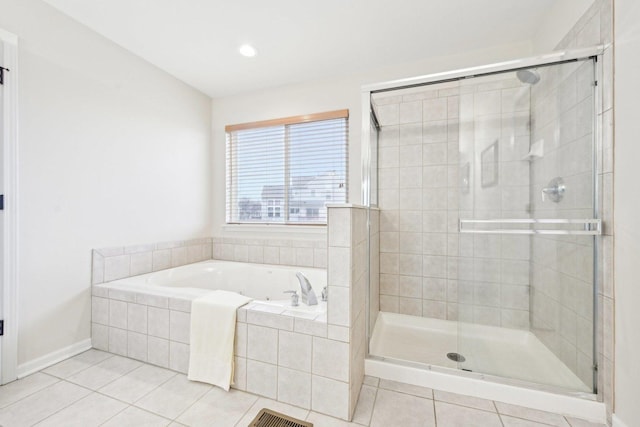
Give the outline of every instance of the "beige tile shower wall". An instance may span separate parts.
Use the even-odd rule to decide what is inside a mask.
[[[460,174],[469,169],[468,187],[461,181],[459,189],[459,213],[462,218],[487,219],[529,218],[529,163],[523,160],[527,152],[530,139],[530,88],[524,85],[511,73],[491,82],[484,78],[475,83],[471,81],[461,83],[461,92],[472,92],[460,94],[460,113],[459,156]],[[459,234],[459,256],[457,270],[458,319],[464,321],[512,328],[529,329],[529,280],[530,240],[528,236],[509,235]],[[491,150],[497,151],[498,162],[495,171],[491,173]]]
[[[593,216],[592,202],[593,192],[593,128],[592,123],[594,100],[592,95],[594,76],[592,63],[568,63],[554,68],[540,69],[540,82],[532,87],[532,141],[544,141],[544,156],[531,161],[531,172],[532,214],[534,218],[589,218]],[[551,351],[555,354],[586,384],[592,384],[593,346],[593,238],[582,236],[533,236],[532,241],[532,298],[531,302],[532,330]],[[541,196],[541,191],[554,177],[562,177],[567,188],[564,199],[557,203]]]
[[[512,76],[508,79],[485,79],[473,85],[442,84],[424,88],[423,92],[376,98],[377,111],[381,125],[379,157],[380,255],[380,310],[435,318],[470,321],[485,324],[526,329],[529,324],[528,302],[529,240],[516,237],[460,235],[456,227],[460,215],[469,218],[485,218],[526,217],[528,200],[528,165],[520,161],[529,149],[529,90]],[[499,152],[498,183],[482,187],[480,158],[483,150],[495,143]],[[461,174],[469,169],[469,187],[459,190]]]
[[[205,260],[212,258],[212,238],[207,238],[182,241],[176,241],[142,245],[96,249],[92,250],[92,281],[93,285],[179,266]]]
[[[596,88],[596,95],[601,101],[596,112],[597,122],[596,129],[600,140],[597,149],[597,186],[600,197],[598,207],[603,224],[603,235],[599,238],[601,255],[596,259],[598,272],[597,283],[598,312],[596,316],[597,343],[596,347],[598,370],[598,397],[606,403],[608,422],[610,426],[613,407],[614,336],[613,313],[614,308],[613,247],[613,181],[614,177],[613,146],[614,142],[613,131],[613,35],[612,0],[596,0],[590,8],[580,19],[559,44],[556,49],[579,48],[602,44],[606,47],[597,69],[598,86]],[[590,350],[586,348],[591,341],[591,332],[588,327],[589,313],[577,314],[576,319],[582,322],[582,326],[576,325],[576,366],[580,376],[586,379],[587,363],[584,356],[590,356]],[[570,246],[563,244],[564,249],[589,251],[577,240]],[[576,298],[587,299],[585,282],[576,281],[584,295]],[[549,254],[548,249],[534,248],[534,256]],[[534,303],[532,310],[535,318],[537,308]],[[572,332],[574,324],[570,324]]]
[[[347,365],[348,369],[348,378],[345,399],[348,404],[347,420],[352,417],[364,376],[364,361],[366,354],[366,293],[368,289],[369,265],[367,211],[364,207],[330,207],[328,223],[328,289],[329,301],[327,321],[329,339],[346,336],[349,344]],[[315,403],[320,410],[324,403],[319,399],[312,403],[312,410]],[[344,414],[339,414],[339,418],[345,418]],[[337,364],[343,361],[333,360]],[[346,390],[340,386],[341,391]]]
[[[213,237],[213,259],[242,262],[321,268],[327,268],[327,244],[326,239],[311,240],[257,239],[249,239],[224,237]]]

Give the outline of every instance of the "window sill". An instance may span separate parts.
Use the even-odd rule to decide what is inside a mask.
[[[326,236],[327,225],[292,225],[270,224],[225,224],[222,228],[223,234],[242,233],[265,234],[271,235],[274,234],[285,234],[312,235],[315,237]]]

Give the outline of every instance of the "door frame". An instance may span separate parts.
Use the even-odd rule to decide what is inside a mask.
[[[3,44],[3,66],[10,70],[4,74],[3,119],[3,135],[1,148],[4,152],[2,169],[5,199],[5,204],[2,219],[4,228],[3,257],[4,272],[0,289],[2,293],[2,312],[4,316],[4,334],[0,340],[0,384],[5,384],[17,379],[18,351],[18,327],[17,302],[18,280],[18,110],[17,106],[18,100],[18,36],[0,29],[0,40]]]

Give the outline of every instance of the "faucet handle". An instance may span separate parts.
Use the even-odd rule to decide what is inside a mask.
[[[327,301],[328,297],[328,289],[326,286],[322,289],[321,296],[322,301]]]
[[[296,290],[288,290],[283,292],[284,293],[291,293],[291,306],[295,306],[294,307],[299,305],[299,295],[298,295]]]

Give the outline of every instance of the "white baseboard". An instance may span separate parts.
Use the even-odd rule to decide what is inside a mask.
[[[612,427],[630,427],[628,426],[616,416],[616,414],[613,414],[612,417]]]
[[[43,356],[23,364],[18,365],[17,374],[18,378],[22,378],[59,362],[63,360],[83,352],[91,348],[91,339],[89,338]]]

